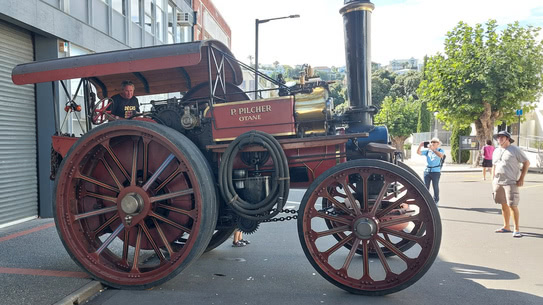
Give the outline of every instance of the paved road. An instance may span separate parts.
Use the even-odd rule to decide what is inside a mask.
[[[516,240],[509,234],[497,234],[493,231],[501,225],[500,208],[491,202],[490,181],[482,181],[480,173],[444,173],[442,177],[442,199],[439,208],[443,224],[443,239],[440,253],[435,263],[424,277],[406,290],[383,297],[366,297],[349,294],[329,283],[315,272],[305,257],[299,244],[295,221],[261,225],[260,231],[247,237],[253,242],[245,248],[232,248],[229,242],[206,254],[176,278],[156,288],[144,291],[106,290],[90,301],[88,305],[157,304],[356,304],[367,302],[374,304],[489,304],[543,304],[543,265],[541,261],[543,250],[543,224],[541,220],[543,185],[543,175],[528,174],[526,185],[521,191],[521,220],[524,237]],[[291,206],[302,197],[302,191],[293,191],[289,199]]]
[[[376,304],[489,304],[543,304],[543,265],[541,261],[543,250],[543,224],[541,215],[543,200],[543,175],[528,173],[526,186],[521,189],[521,220],[524,237],[516,240],[511,235],[493,233],[501,224],[500,209],[491,202],[490,181],[482,181],[480,172],[447,172],[442,175],[442,199],[439,207],[443,225],[443,240],[438,258],[427,274],[417,283],[405,290],[389,296],[371,298],[349,294],[327,282],[314,270],[305,257],[298,240],[295,222],[264,224],[255,234],[248,236],[252,244],[244,248],[234,248],[227,243],[204,255],[182,274],[161,286],[145,291],[106,290],[87,303],[91,305],[154,304],[358,304],[365,302]],[[51,219],[39,219],[0,229],[0,305],[54,304],[86,285],[94,283],[70,258],[62,246]],[[303,195],[302,191],[292,190],[289,205],[296,206]]]

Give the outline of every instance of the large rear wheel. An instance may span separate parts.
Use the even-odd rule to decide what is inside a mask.
[[[209,242],[216,224],[218,209],[212,173],[206,160],[196,146],[184,136],[172,129],[152,123],[133,121],[118,121],[95,128],[78,140],[63,161],[55,183],[55,222],[63,244],[73,259],[93,277],[110,286],[120,288],[146,289],[164,282],[176,275],[202,254]]]
[[[422,182],[405,170],[391,163],[378,160],[357,160],[344,163],[327,170],[310,185],[301,202],[298,220],[298,229],[300,241],[308,260],[321,275],[336,286],[353,293],[368,295],[384,295],[402,290],[413,284],[426,273],[438,254],[441,238],[441,223],[436,205]]]

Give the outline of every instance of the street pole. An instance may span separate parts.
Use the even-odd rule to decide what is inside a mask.
[[[301,16],[297,14],[295,15],[291,15],[287,16],[260,20],[261,19],[255,19],[255,80],[254,89],[255,93],[254,97],[256,100],[258,93],[258,50],[259,28],[259,24],[264,23],[275,20],[291,18],[298,18]]]
[[[255,101],[257,99],[258,87],[258,48],[259,28],[259,19],[256,19],[255,22],[255,75],[254,80],[255,82],[254,87],[255,91],[254,93],[254,97]]]

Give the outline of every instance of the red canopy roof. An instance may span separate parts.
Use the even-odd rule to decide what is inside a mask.
[[[156,94],[172,92],[184,92],[201,83],[209,81],[208,58],[209,47],[233,56],[229,49],[219,41],[211,40],[185,43],[164,45],[91,54],[22,64],[15,67],[12,72],[12,79],[14,83],[19,85],[69,79],[88,78],[97,88],[99,97],[111,96],[120,92],[120,85],[123,80],[130,80],[135,84],[137,94]],[[239,86],[242,81],[242,73],[239,65],[236,61],[225,59],[225,81]],[[216,65],[212,62],[212,79],[216,77]],[[214,57],[220,62],[220,52],[215,52]]]

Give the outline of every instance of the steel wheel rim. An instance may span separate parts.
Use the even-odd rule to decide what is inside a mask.
[[[322,174],[326,178],[318,179],[316,187],[308,189],[301,206],[302,218],[299,222],[300,239],[307,257],[318,272],[328,280],[341,288],[354,293],[373,295],[386,294],[401,290],[412,284],[426,272],[437,255],[441,233],[439,218],[436,207],[429,207],[433,202],[425,189],[421,192],[422,183],[406,176],[399,176],[404,170],[389,170],[393,165],[388,164],[383,168],[379,166],[370,166],[368,161],[355,161],[366,167],[344,165],[343,169]],[[364,196],[358,213],[345,207],[345,202],[334,201],[329,193],[334,184],[349,185],[350,177],[360,176],[363,190],[368,193],[364,186],[372,174],[378,174],[386,178],[386,184],[397,183],[405,188],[400,195],[394,197],[386,192],[386,187],[380,187],[378,198],[397,201],[386,209],[373,209],[372,200]],[[419,208],[416,214],[403,219],[393,219],[382,223],[380,219],[386,217],[387,211],[403,202]],[[384,239],[382,233],[415,242],[418,252],[414,254],[403,251]],[[423,228],[422,233],[413,228],[412,233],[401,232],[388,229],[391,225],[406,222],[420,223]],[[318,198],[327,198],[341,213],[337,215],[327,215],[318,205]],[[369,235],[355,234],[354,227],[369,228],[368,222],[377,227]],[[350,186],[345,193],[346,197],[356,201],[357,195]],[[381,248],[388,248],[396,257],[386,257]],[[323,238],[334,239],[327,244],[318,241]],[[404,268],[391,267],[398,264],[398,260],[403,262]],[[343,251],[331,263],[331,256],[338,252]],[[354,249],[345,247],[349,243],[359,245]],[[383,270],[374,275],[371,268],[379,269]],[[376,252],[376,258],[370,261],[372,251]],[[331,228],[325,220],[330,220],[334,224]],[[363,255],[354,255],[360,248]],[[361,265],[361,270],[351,271]],[[373,161],[378,164],[385,162]]]
[[[197,178],[191,163],[168,138],[152,130],[133,124],[125,124],[114,128],[102,128],[91,137],[83,138],[65,160],[68,165],[78,164],[69,170],[62,171],[58,181],[55,207],[57,228],[65,246],[73,258],[88,272],[109,284],[128,285],[135,287],[158,283],[173,272],[198,250],[195,246],[200,228],[203,201]],[[183,243],[174,242],[181,237],[185,238]],[[127,159],[121,156],[127,153],[131,156]],[[132,217],[129,225],[127,215]]]

